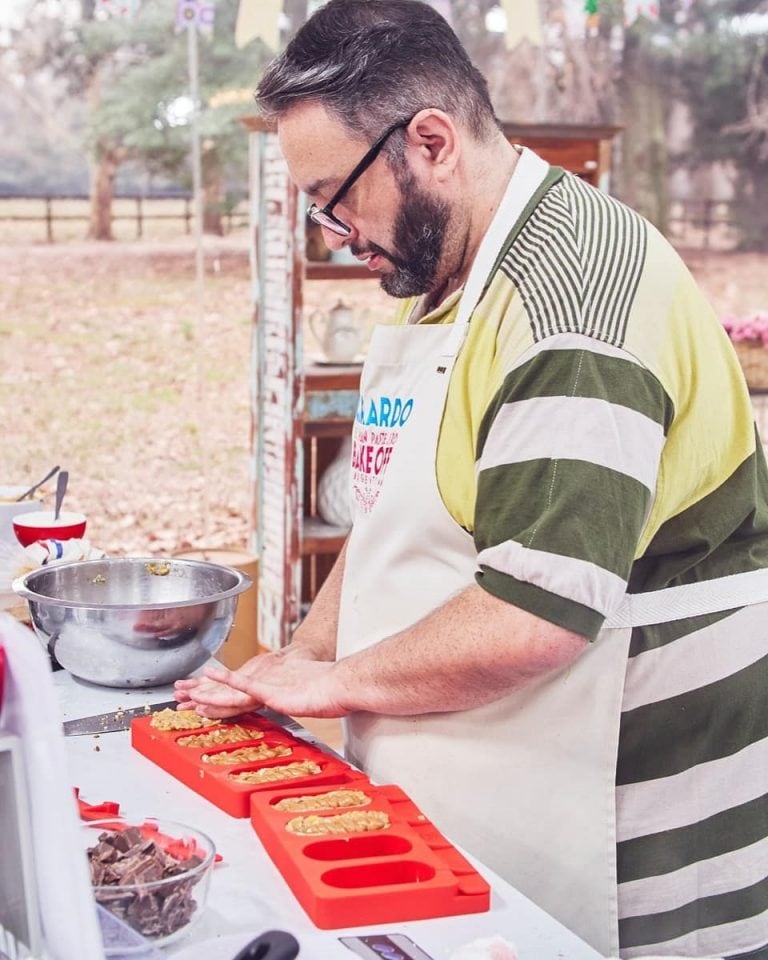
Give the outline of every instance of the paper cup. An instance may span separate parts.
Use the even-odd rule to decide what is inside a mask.
[[[0,542],[16,544],[17,540],[12,525],[13,517],[25,512],[33,512],[42,510],[43,506],[42,499],[29,499],[17,502],[17,498],[23,494],[29,487],[29,485],[24,486],[18,485],[0,485]]]

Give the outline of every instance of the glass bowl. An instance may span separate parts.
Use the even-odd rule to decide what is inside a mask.
[[[163,819],[129,820],[117,818],[83,823],[82,830],[95,899],[101,906],[156,946],[165,946],[183,937],[204,911],[215,854],[214,844],[208,836],[186,825]]]

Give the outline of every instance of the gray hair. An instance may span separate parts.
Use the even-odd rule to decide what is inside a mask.
[[[473,64],[447,21],[429,5],[415,0],[330,0],[298,32],[282,54],[269,65],[256,90],[257,104],[267,116],[277,120],[299,102],[319,102],[352,133],[372,142],[389,126],[408,119],[423,108],[438,108],[461,121],[479,142],[488,140],[501,127],[492,106],[485,78]],[[403,150],[404,135],[393,136],[386,152],[390,163],[397,164]]]

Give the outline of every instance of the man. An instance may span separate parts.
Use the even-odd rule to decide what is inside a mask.
[[[337,564],[287,650],[256,658],[238,672],[209,671],[207,679],[178,682],[178,699],[212,717],[226,717],[263,702],[288,714],[344,718],[347,754],[377,781],[397,781],[441,829],[604,953],[768,958],[768,622],[768,476],[739,365],[716,318],[673,250],[641,216],[503,138],[483,80],[443,18],[416,0],[332,0],[315,14],[266,73],[257,92],[260,105],[274,117],[291,177],[312,201],[309,213],[332,248],[347,247],[380,276],[383,289],[403,301],[395,324],[376,328],[364,370],[352,458],[354,526]]]

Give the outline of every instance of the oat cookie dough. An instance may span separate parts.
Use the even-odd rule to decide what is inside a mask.
[[[361,790],[348,790],[338,789],[319,794],[307,796],[285,798],[274,804],[274,809],[281,811],[295,812],[368,805],[372,799]]]
[[[207,763],[223,765],[232,765],[288,756],[292,754],[292,748],[284,746],[270,746],[263,744],[258,746],[238,748],[234,750],[202,755],[202,761]]]
[[[236,724],[231,724],[206,733],[186,736],[176,739],[176,745],[192,748],[203,748],[223,744],[262,739],[264,735],[262,731],[252,728],[246,728]]]
[[[192,710],[176,710],[168,708],[152,714],[150,726],[161,731],[194,730],[219,724],[221,721],[202,717]]]
[[[230,775],[231,779],[245,783],[263,783],[298,778],[310,775],[317,775],[321,773],[321,767],[313,761],[306,760],[285,764],[254,771],[245,771]]]
[[[290,832],[301,835],[318,835],[359,833],[389,828],[390,824],[389,815],[381,811],[350,811],[345,813],[328,816],[312,815],[294,818],[286,824],[286,829]]]

